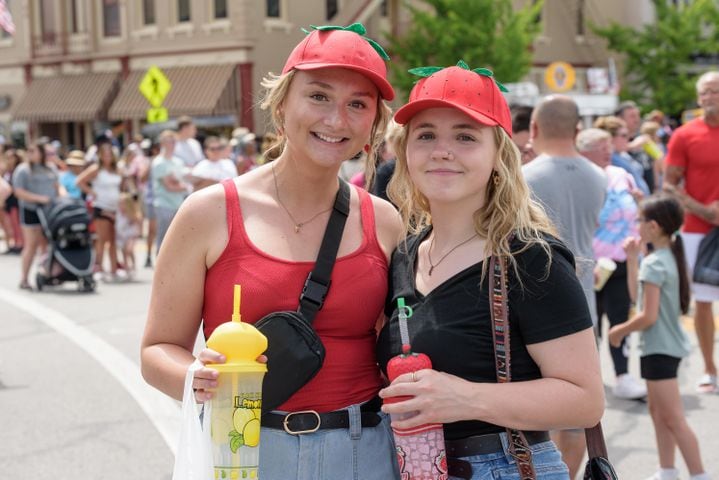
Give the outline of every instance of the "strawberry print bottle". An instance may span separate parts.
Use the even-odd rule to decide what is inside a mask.
[[[448,480],[447,465],[442,424],[426,424],[409,429],[398,429],[392,426],[396,448],[401,480]],[[398,298],[399,326],[403,353],[392,358],[388,363],[387,371],[390,382],[394,381],[400,375],[433,368],[431,362],[426,354],[412,352],[409,339],[407,320],[412,314],[412,308],[405,305],[404,298]],[[400,396],[385,399],[385,403],[394,403],[406,400],[411,397]],[[398,415],[393,415],[391,420],[400,420],[412,417],[413,413]]]

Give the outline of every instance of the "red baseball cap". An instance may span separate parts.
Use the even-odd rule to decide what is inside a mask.
[[[366,76],[375,84],[383,98],[388,101],[394,98],[394,91],[387,79],[387,70],[385,62],[373,45],[378,45],[363,35],[365,30],[361,24],[355,24],[349,27],[313,27],[317,29],[310,32],[294,49],[287,60],[282,72],[286,73],[293,69],[302,70],[311,70],[334,67],[350,69]]]
[[[511,137],[512,133],[512,124],[510,111],[507,103],[490,71],[485,69],[480,69],[483,73],[478,73],[462,66],[452,66],[436,71],[429,76],[418,81],[410,93],[409,102],[398,110],[393,117],[398,124],[406,124],[420,111],[430,108],[437,108],[450,107],[458,109],[480,123],[489,126],[500,125]]]

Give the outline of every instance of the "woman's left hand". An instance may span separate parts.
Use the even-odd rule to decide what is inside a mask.
[[[381,398],[400,397],[404,396],[413,397],[397,403],[384,403],[382,411],[391,415],[397,415],[417,413],[409,419],[392,421],[392,426],[401,429],[412,428],[420,425],[434,423],[449,423],[469,418],[465,413],[465,405],[476,403],[476,397],[472,402],[472,396],[468,393],[470,382],[453,375],[428,369],[418,371],[413,374],[404,374],[397,377],[390,386],[378,392]]]

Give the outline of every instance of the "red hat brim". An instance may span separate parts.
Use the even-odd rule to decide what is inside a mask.
[[[369,69],[358,66],[350,65],[343,63],[304,63],[291,67],[298,70],[314,70],[326,68],[341,68],[355,71],[369,78],[375,85],[378,89],[382,98],[388,101],[393,100],[395,95],[392,85],[382,76]]]
[[[413,101],[398,109],[394,116],[394,120],[401,125],[407,124],[417,113],[430,108],[456,108],[481,124],[489,126],[501,126],[498,122],[483,114],[452,102],[439,99],[424,99]]]

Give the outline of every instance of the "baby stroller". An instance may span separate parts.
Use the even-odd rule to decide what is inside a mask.
[[[38,290],[42,290],[45,285],[59,285],[66,281],[78,281],[78,291],[93,292],[97,284],[93,278],[93,271],[95,260],[95,252],[93,246],[93,240],[89,230],[91,219],[83,200],[64,197],[56,199],[46,207],[37,209],[38,216],[49,245],[47,256],[40,266],[36,275],[36,285]]]

